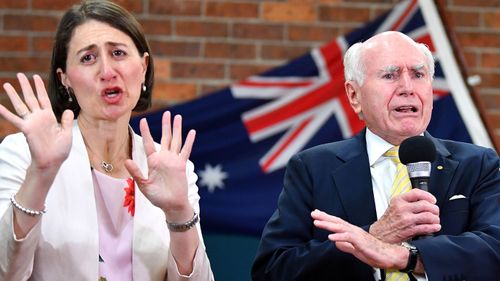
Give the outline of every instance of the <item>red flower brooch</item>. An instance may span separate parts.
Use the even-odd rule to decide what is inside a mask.
[[[128,187],[124,187],[125,194],[123,207],[128,207],[128,212],[132,215],[130,216],[134,216],[135,212],[135,191],[134,186],[135,186],[134,182],[132,178],[128,178],[127,181]]]

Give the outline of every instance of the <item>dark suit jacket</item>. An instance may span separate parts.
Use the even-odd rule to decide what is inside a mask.
[[[377,220],[364,132],[351,139],[322,145],[300,152],[289,161],[286,171],[283,190],[279,197],[278,207],[264,229],[252,270],[252,280],[305,280],[318,281],[323,280],[374,281],[372,267],[341,251],[327,238],[328,232],[314,227],[310,214],[311,210],[318,209],[339,217],[366,230]],[[487,281],[500,280],[500,163],[496,151],[469,144],[436,139],[426,134],[435,143],[438,155],[432,166],[429,190],[436,198],[440,211],[442,229],[432,237],[412,242],[419,250],[429,280],[470,280]],[[464,199],[448,200],[454,195],[464,195]]]

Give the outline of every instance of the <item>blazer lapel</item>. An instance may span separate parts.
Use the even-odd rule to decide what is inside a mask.
[[[446,196],[450,187],[451,181],[454,175],[459,163],[456,161],[448,158],[451,154],[438,140],[426,133],[426,136],[431,138],[436,147],[437,155],[436,160],[431,164],[432,168],[429,183],[429,192],[435,196],[437,200],[437,205],[440,206],[447,200]]]
[[[366,147],[365,137],[365,133],[362,133],[350,140],[350,143],[337,155],[346,163],[337,168],[332,174],[334,182],[342,202],[345,213],[349,222],[359,226],[364,226],[370,224],[377,220],[369,163]]]

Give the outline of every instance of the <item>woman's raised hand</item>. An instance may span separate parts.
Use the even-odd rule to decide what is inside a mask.
[[[51,106],[43,81],[40,76],[34,74],[33,78],[36,92],[36,96],[26,75],[19,73],[17,75],[21,88],[24,100],[20,96],[13,86],[9,83],[5,83],[3,87],[9,98],[17,115],[7,109],[7,108],[0,104],[0,115],[19,129],[26,137],[29,147],[32,159],[32,164],[38,169],[42,171],[46,169],[58,169],[68,156],[71,147],[72,139],[72,128],[73,112],[69,110],[65,111],[61,119],[61,124],[58,123]]]
[[[140,121],[140,129],[147,158],[149,172],[147,178],[144,177],[135,163],[131,160],[127,160],[125,164],[129,172],[132,176],[145,196],[156,206],[160,208],[167,214],[172,214],[174,218],[176,213],[187,213],[192,217],[192,210],[189,204],[188,197],[188,185],[186,171],[186,165],[189,158],[195,137],[195,130],[190,130],[186,138],[184,145],[182,145],[182,118],[179,114],[175,116],[173,122],[173,129],[171,123],[171,115],[168,111],[163,114],[162,121],[162,130],[161,147],[157,151],[146,120],[145,118]]]

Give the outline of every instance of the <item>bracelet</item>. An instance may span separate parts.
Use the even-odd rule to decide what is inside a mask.
[[[10,200],[13,206],[24,213],[31,216],[36,216],[44,214],[47,210],[45,206],[44,205],[44,209],[40,211],[36,210],[32,210],[24,207],[17,202],[15,198],[15,194],[13,194],[10,198]]]
[[[194,214],[192,218],[186,222],[184,223],[173,223],[166,221],[168,229],[174,232],[184,232],[192,228],[199,220],[199,216],[195,211]]]

